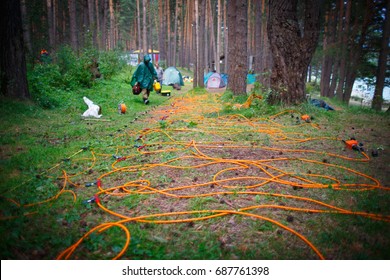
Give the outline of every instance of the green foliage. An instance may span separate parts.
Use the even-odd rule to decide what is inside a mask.
[[[312,82],[313,83],[306,83],[306,93],[312,95],[319,95],[320,93],[320,85],[316,83]]]
[[[39,105],[44,108],[49,109],[56,107],[60,104],[56,96],[55,92],[61,87],[62,83],[62,78],[59,66],[54,64],[38,64],[33,70],[28,72],[29,89],[33,100]]]
[[[91,88],[95,83],[96,74],[100,74],[107,80],[111,78],[125,67],[125,62],[120,60],[118,52],[113,51],[103,52],[99,52],[94,48],[86,48],[79,56],[68,46],[63,46],[57,53],[53,54],[53,63],[38,64],[33,68],[28,71],[28,79],[31,93],[34,101],[43,108],[50,109],[63,105],[62,98],[66,92],[79,90],[83,88]]]
[[[99,69],[101,73],[105,79],[111,79],[113,75],[117,73],[124,68],[126,64],[125,61],[120,59],[120,57],[119,52],[115,51],[108,51],[106,52],[102,52],[100,53],[99,62]]]
[[[66,47],[61,48],[57,54],[57,59],[61,74],[63,75],[62,84],[63,88],[67,90],[75,89],[79,87],[90,87],[92,84],[91,73],[90,68],[97,55],[95,50],[91,49],[87,49],[78,57],[73,51],[70,47],[64,46]]]

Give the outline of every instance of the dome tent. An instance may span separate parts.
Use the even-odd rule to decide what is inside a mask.
[[[221,88],[226,86],[225,80],[223,78],[220,73],[215,72],[211,72],[211,75],[210,73],[206,74],[205,79],[204,77],[206,87],[209,88]]]
[[[165,85],[171,85],[178,84],[182,86],[184,86],[184,84],[182,76],[179,70],[175,67],[168,67],[168,68],[164,70],[163,76],[163,80],[162,84]]]

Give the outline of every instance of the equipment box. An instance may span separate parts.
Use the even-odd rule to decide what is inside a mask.
[[[170,96],[171,95],[171,91],[169,90],[163,90],[162,92],[161,90],[161,95],[164,96]]]

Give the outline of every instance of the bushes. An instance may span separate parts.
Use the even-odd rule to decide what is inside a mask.
[[[34,100],[41,106],[48,109],[56,107],[61,104],[60,97],[64,91],[72,91],[80,88],[91,87],[95,83],[95,79],[99,77],[109,79],[124,67],[125,63],[120,60],[118,53],[112,51],[99,53],[98,50],[92,48],[84,49],[82,53],[78,56],[69,46],[64,46],[56,53],[51,54],[52,63],[37,64],[34,68],[28,71],[28,78],[30,91]]]
[[[99,62],[99,66],[100,72],[103,76],[106,79],[110,79],[113,75],[117,73],[126,66],[126,62],[124,60],[120,59],[120,56],[118,52],[114,51],[109,51],[111,52],[104,52],[100,53]]]
[[[320,85],[316,83],[312,82],[310,83],[306,83],[306,93],[314,96],[320,94]]]
[[[60,104],[58,99],[56,99],[56,95],[55,93],[60,87],[62,83],[62,77],[58,65],[52,64],[39,64],[34,67],[34,69],[28,72],[29,89],[33,99],[37,104],[44,108],[49,109],[56,107]]]
[[[73,51],[70,47],[62,47],[57,54],[57,62],[59,66],[61,74],[63,75],[63,89],[70,90],[80,87],[91,87],[93,82],[92,77],[90,70],[90,66],[97,55],[97,51],[92,51],[86,50],[78,57]]]

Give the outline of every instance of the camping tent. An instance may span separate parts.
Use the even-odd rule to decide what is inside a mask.
[[[212,71],[210,76],[210,73],[206,74],[205,79],[205,84],[207,88],[221,88],[226,86],[226,84],[220,73],[214,72],[213,74]]]
[[[182,76],[180,72],[177,68],[173,67],[169,67],[164,71],[163,76],[163,80],[162,84],[165,85],[171,85],[178,84],[182,86],[184,86],[184,84]]]
[[[247,74],[247,84],[254,84],[256,81],[256,74]]]
[[[254,84],[256,81],[256,74],[247,74],[247,84]],[[224,86],[226,86],[228,82],[228,75],[224,73],[221,73],[220,75],[224,83]],[[207,82],[211,75],[215,73],[212,72],[210,72],[204,76],[204,82],[206,86],[207,84]]]

